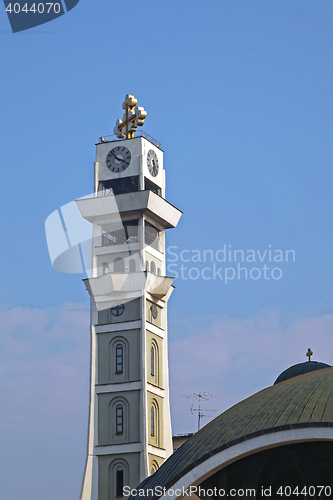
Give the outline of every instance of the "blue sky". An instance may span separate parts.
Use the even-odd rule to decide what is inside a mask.
[[[213,276],[213,265],[236,268],[238,263],[182,262],[185,267],[198,269],[199,279],[177,279],[169,310],[172,419],[174,432],[195,431],[195,420],[180,395],[201,390],[214,392],[217,412],[271,383],[286,366],[305,360],[305,351],[310,345],[316,358],[331,364],[332,304],[332,134],[333,6],[328,0],[230,1],[93,1],[81,0],[74,9],[57,20],[25,32],[12,34],[4,8],[0,9],[1,112],[0,127],[2,260],[0,293],[3,334],[0,350],[1,364],[0,391],[6,412],[0,417],[1,471],[5,500],[22,498],[23,487],[14,480],[15,466],[11,450],[20,448],[21,467],[32,462],[24,480],[26,500],[69,499],[78,496],[84,461],[87,415],[89,344],[88,296],[80,276],[56,273],[51,266],[45,240],[44,223],[49,214],[61,206],[92,191],[95,144],[99,136],[111,134],[125,94],[133,94],[148,113],[143,130],[162,143],[167,179],[167,199],[184,212],[178,227],[167,234],[167,245],[176,247],[180,265],[180,251],[216,251],[227,248],[259,252],[294,249],[296,262],[246,262],[248,274],[253,267],[278,267],[282,273],[281,279],[212,279],[202,279],[202,268],[209,266],[205,276]],[[214,383],[205,355],[214,349]],[[186,364],[178,355],[188,353]]]

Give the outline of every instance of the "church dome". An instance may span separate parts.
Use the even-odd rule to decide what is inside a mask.
[[[130,500],[154,500],[157,496],[156,487],[167,490],[179,486],[187,488],[191,484],[198,484],[227,464],[261,450],[270,449],[290,443],[318,440],[333,443],[333,368],[323,363],[307,362],[308,365],[320,365],[320,369],[297,377],[293,376],[283,383],[271,386],[238,403],[220,415],[195,434],[171,455],[167,461],[152,475],[144,480],[130,498]],[[139,493],[140,488],[144,494]],[[165,493],[164,498],[169,497]]]
[[[312,361],[308,361],[299,363],[288,368],[281,373],[275,381],[274,385],[300,375],[325,368],[329,368],[331,366],[323,362]]]

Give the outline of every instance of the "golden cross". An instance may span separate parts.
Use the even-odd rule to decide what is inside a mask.
[[[143,125],[147,114],[143,107],[137,106],[137,99],[132,95],[127,94],[123,103],[122,107],[125,111],[123,118],[116,121],[116,125],[114,129],[114,133],[117,138],[125,138],[127,139],[134,138],[134,133],[137,127]]]
[[[311,349],[309,347],[306,354],[306,355],[308,358],[309,363],[311,361],[310,357],[311,359],[311,355],[313,355],[313,353]]]

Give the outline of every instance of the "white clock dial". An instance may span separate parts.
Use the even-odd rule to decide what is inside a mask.
[[[159,165],[158,158],[154,150],[149,150],[147,156],[147,163],[148,169],[150,173],[153,177],[156,177],[159,171]]]
[[[131,154],[129,150],[125,147],[121,146],[118,146],[110,150],[106,158],[106,165],[112,172],[117,173],[124,171],[129,165],[131,160]]]

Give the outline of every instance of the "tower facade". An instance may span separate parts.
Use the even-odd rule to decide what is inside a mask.
[[[176,227],[182,213],[165,200],[165,172],[163,166],[163,152],[157,142],[148,137],[139,136],[106,142],[103,138],[96,146],[96,156],[94,180],[94,196],[76,202],[83,217],[93,224],[92,265],[92,276],[84,281],[91,298],[91,381],[87,459],[80,500],[111,500],[123,497],[123,486],[135,487],[145,478],[156,470],[172,452],[172,441],[170,416],[167,343],[167,303],[173,289],[172,278],[166,276],[165,241],[165,229]]]

